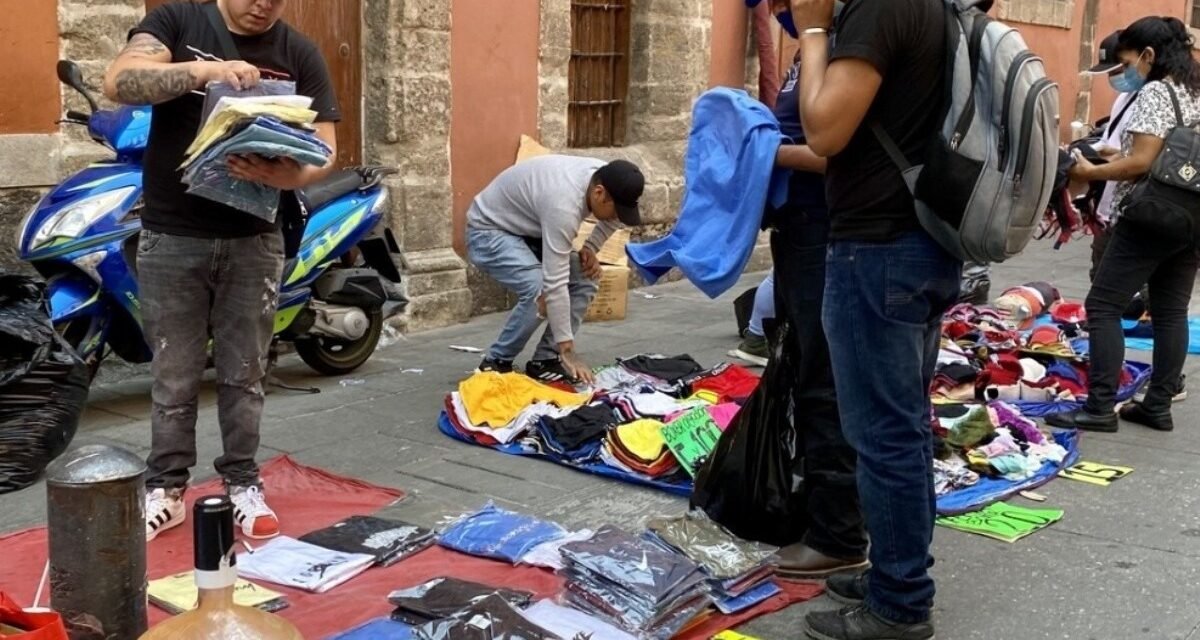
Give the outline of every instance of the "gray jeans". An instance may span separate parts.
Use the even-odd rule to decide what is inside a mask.
[[[185,488],[197,457],[196,440],[197,403],[200,384],[206,364],[206,345],[212,337],[218,387],[218,415],[224,452],[215,462],[215,468],[229,486],[258,485],[259,473],[255,458],[259,444],[259,430],[264,401],[263,387],[268,349],[271,341],[283,262],[283,236],[278,232],[236,239],[204,239],[141,231],[137,265],[145,337],[154,354],[152,366],[153,379],[152,446],[148,461],[147,488]]]

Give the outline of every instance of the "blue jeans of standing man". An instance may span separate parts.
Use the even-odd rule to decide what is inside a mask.
[[[467,228],[468,259],[471,263],[517,296],[517,304],[511,312],[498,339],[489,349],[488,358],[510,362],[519,355],[543,321],[538,316],[537,298],[542,294],[543,284],[542,263],[523,238],[503,231]],[[572,253],[570,260],[570,276],[568,286],[570,294],[572,331],[577,333],[588,307],[598,290],[598,283],[584,275],[578,253]],[[533,355],[533,360],[549,360],[559,357],[557,344],[551,330],[547,327]]]
[[[912,623],[928,621],[935,587],[928,573],[936,505],[933,481],[933,453],[929,392],[938,352],[943,313],[957,300],[962,266],[923,231],[915,231],[887,243],[833,242],[828,253],[823,321],[830,348],[844,435],[858,453],[857,483],[871,543],[869,585],[866,603],[872,612],[894,622]]]

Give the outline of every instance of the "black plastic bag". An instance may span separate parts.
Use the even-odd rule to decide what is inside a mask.
[[[65,450],[74,436],[87,399],[90,378],[87,366],[54,330],[50,319],[42,285],[26,276],[0,276],[0,493],[15,491],[33,484],[51,461]]]
[[[782,347],[791,342],[791,323],[783,323],[761,383],[720,439],[711,457],[696,478],[691,504],[741,538],[781,546],[798,542],[807,528],[807,506],[803,491],[803,480],[797,473],[803,466],[796,463],[801,451],[799,435],[792,423],[793,390],[797,379],[793,354]]]

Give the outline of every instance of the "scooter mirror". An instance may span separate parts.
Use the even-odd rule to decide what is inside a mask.
[[[81,91],[85,90],[83,77],[81,69],[75,62],[67,60],[60,60],[57,64],[57,75],[60,82],[77,90]]]

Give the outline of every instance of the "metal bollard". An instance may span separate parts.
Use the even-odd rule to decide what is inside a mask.
[[[67,451],[49,466],[46,473],[48,513],[51,607],[62,615],[71,640],[126,640],[140,637],[147,629],[146,541],[144,519],[144,461],[129,451],[106,445],[88,445]]]

